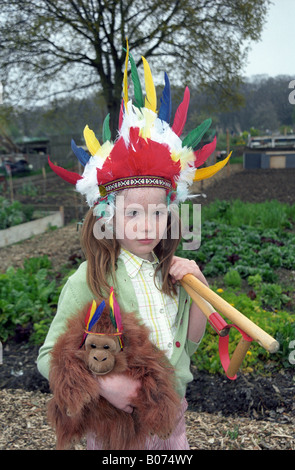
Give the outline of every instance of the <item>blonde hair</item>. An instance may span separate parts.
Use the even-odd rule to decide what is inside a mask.
[[[111,238],[96,238],[93,232],[94,226],[97,220],[93,213],[92,207],[87,213],[82,226],[81,237],[81,246],[87,261],[87,281],[88,285],[94,294],[99,300],[106,296],[102,292],[109,292],[111,286],[108,281],[109,275],[115,282],[116,276],[116,266],[121,247],[119,242],[115,236]],[[162,284],[161,291],[170,296],[176,293],[175,287],[169,274],[169,269],[171,262],[180,240],[180,234],[177,239],[171,238],[171,215],[169,213],[167,223],[167,236],[161,240],[154,250],[154,252],[159,260],[159,264],[156,269],[155,276],[160,271],[162,275]],[[181,225],[179,219],[177,224]],[[179,235],[182,230],[179,229]]]

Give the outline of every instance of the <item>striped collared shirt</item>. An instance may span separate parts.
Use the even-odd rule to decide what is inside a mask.
[[[161,292],[156,286],[154,282],[154,273],[159,261],[153,252],[154,260],[151,262],[143,259],[122,248],[119,257],[123,260],[128,274],[132,282],[137,299],[140,315],[144,323],[151,331],[150,339],[156,346],[165,351],[168,358],[172,356],[174,336],[176,328],[175,325],[176,316],[178,311],[178,295],[169,296]],[[155,280],[161,287],[162,279],[161,273],[158,273]]]

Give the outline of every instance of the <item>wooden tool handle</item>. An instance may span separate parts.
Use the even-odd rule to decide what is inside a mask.
[[[246,340],[242,337],[240,340],[233,353],[228,367],[226,371],[226,375],[231,378],[235,376],[239,369],[249,348],[251,344],[251,342]]]
[[[187,274],[182,279],[181,283],[185,289],[189,288],[188,293],[190,296],[190,292],[194,291],[200,296],[215,307],[217,311],[223,314],[231,321],[253,339],[271,353],[277,352],[279,348],[279,343],[267,333],[237,310],[204,284],[191,274]]]
[[[183,282],[181,282],[186,291],[192,299],[200,309],[209,321],[210,321],[210,317],[214,312],[215,314],[215,310],[211,304],[205,300],[194,290],[189,286]],[[218,331],[219,336],[224,336],[228,335],[229,331],[228,327]]]

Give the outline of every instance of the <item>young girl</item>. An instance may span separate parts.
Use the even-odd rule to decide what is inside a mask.
[[[206,146],[196,153],[179,139],[185,120],[188,103],[188,88],[171,129],[167,121],[167,92],[170,88],[167,75],[163,94],[166,98],[157,117],[154,93],[147,97],[145,107],[138,108],[128,102],[126,85],[124,95],[125,104],[120,119],[120,133],[114,144],[107,138],[102,146],[87,126],[84,131],[85,140],[92,157],[72,144],[74,151],[85,168],[82,176],[65,170],[49,162],[52,169],[64,179],[76,185],[76,189],[85,195],[90,208],[83,223],[81,240],[86,260],[68,280],[61,293],[56,314],[38,357],[38,370],[48,379],[50,363],[50,352],[58,336],[64,331],[67,318],[76,313],[94,298],[98,299],[107,298],[110,286],[114,287],[117,300],[122,310],[136,312],[150,329],[150,340],[165,352],[176,372],[178,392],[183,399],[176,428],[168,440],[160,440],[157,436],[147,439],[146,449],[189,449],[185,431],[184,413],[187,407],[185,396],[187,383],[193,379],[190,370],[190,358],[200,344],[206,325],[206,318],[194,303],[190,304],[189,297],[178,282],[189,272],[206,284],[206,280],[195,262],[174,255],[181,237],[181,231],[175,230],[178,219],[173,216],[172,203],[177,204],[187,198],[189,185],[195,180],[210,176],[220,169],[220,165],[199,170],[195,170],[211,153],[215,143]],[[121,374],[116,376],[99,378],[101,394],[116,407],[128,413],[133,411],[132,401],[141,384]],[[95,436],[88,436],[87,445],[88,449],[101,449],[100,443],[95,441]],[[151,77],[147,62],[143,58],[145,71],[149,81],[149,94],[151,91]],[[141,98],[137,96],[136,102],[144,104]],[[205,131],[204,125],[197,135]]]

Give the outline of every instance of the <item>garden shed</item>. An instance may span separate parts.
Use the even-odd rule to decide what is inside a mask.
[[[245,169],[256,169],[260,168],[265,169],[272,169],[295,168],[295,136],[293,135],[277,135],[273,136],[269,135],[265,136],[251,137],[249,140],[248,145],[243,155],[243,165]]]
[[[261,149],[253,151],[249,150],[245,151],[243,157],[243,165],[245,169],[260,169],[258,168],[267,169],[272,169],[295,168],[295,150],[291,151],[274,150],[272,151],[265,151]]]

